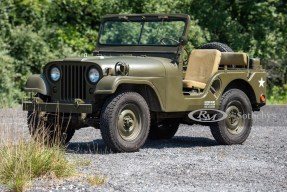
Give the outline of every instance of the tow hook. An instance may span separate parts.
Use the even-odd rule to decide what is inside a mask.
[[[74,101],[74,105],[76,109],[79,108],[80,104],[84,104],[85,102],[83,100],[79,99],[75,99]]]
[[[33,105],[35,106],[39,104],[39,103],[43,103],[43,100],[42,99],[38,97],[34,97],[32,101]]]

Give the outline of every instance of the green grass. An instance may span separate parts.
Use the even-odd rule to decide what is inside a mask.
[[[88,183],[92,186],[97,186],[104,185],[106,182],[106,178],[104,176],[100,176],[96,174],[95,175],[91,175],[87,177],[87,179]]]
[[[45,131],[41,131],[44,133],[43,134],[39,134],[39,138],[25,139],[24,130],[21,135],[21,133],[12,133],[13,128],[20,129],[16,127],[11,127],[4,123],[0,122],[1,123],[0,130],[0,184],[8,188],[9,190],[17,192],[19,191],[23,191],[27,188],[32,184],[32,180],[38,177],[45,176],[49,176],[55,178],[59,178],[71,176],[75,174],[75,165],[67,160],[65,154],[65,148],[61,145],[56,143],[48,146],[44,144],[43,139],[45,135]],[[39,130],[44,130],[40,123],[38,128]]]
[[[59,146],[52,147],[48,147],[40,143],[33,140],[27,141],[20,139],[17,143],[9,142],[1,143],[0,150],[0,183],[5,186],[9,189],[17,192],[24,191],[31,183],[33,179],[41,176],[48,175],[58,178],[66,177],[74,175],[74,168],[73,164],[69,162],[66,158],[64,149]]]
[[[47,128],[42,120],[38,122],[31,121],[30,123],[36,123],[37,129],[33,137],[29,138],[28,134],[25,133],[24,129],[27,129],[26,124],[23,126],[23,130],[19,129],[19,124],[13,124],[15,111],[4,110],[2,113],[4,118],[0,120],[0,185],[5,187],[10,191],[21,192],[26,190],[32,185],[32,181],[37,178],[54,179],[59,179],[68,177],[73,180],[73,176],[77,176],[83,181],[95,186],[101,185],[105,183],[106,179],[103,177],[95,175],[91,175],[85,176],[76,172],[76,167],[87,167],[91,165],[91,159],[84,159],[80,157],[69,161],[66,159],[65,148],[62,144],[61,139],[61,134],[55,134],[52,143],[47,142],[47,134],[49,133]],[[61,130],[61,124],[57,121],[55,126]]]
[[[91,165],[91,160],[87,159],[76,159],[75,161],[74,159],[74,164],[77,166],[86,167]]]

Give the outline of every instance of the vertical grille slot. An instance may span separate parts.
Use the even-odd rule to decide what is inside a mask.
[[[76,99],[74,98],[79,98],[85,100],[86,98],[86,85],[85,76],[86,66],[76,65],[72,63],[66,63],[61,66],[62,75],[61,82],[61,99],[64,101],[70,101]]]

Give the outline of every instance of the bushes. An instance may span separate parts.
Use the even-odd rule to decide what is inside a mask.
[[[41,36],[37,33],[32,31],[32,26],[27,26],[22,25],[15,27],[11,34],[10,41],[10,54],[14,59],[13,65],[15,66],[14,71],[15,76],[14,81],[15,79],[17,89],[22,91],[26,80],[31,74],[36,73],[36,74],[41,72],[41,68],[47,63],[47,61],[53,58],[53,54],[50,50],[46,42],[44,42]]]
[[[280,61],[272,60],[263,60],[263,63],[264,67],[267,71],[267,75],[268,79],[267,84],[267,93],[268,97],[267,99],[268,103],[273,104],[287,104],[287,60]]]
[[[14,28],[9,35],[9,38],[5,38],[6,42],[4,42],[4,38],[0,38],[0,96],[1,98],[0,103],[0,107],[9,107],[21,103],[24,96],[23,88],[27,79],[31,74],[35,74],[40,73],[43,66],[50,60],[63,57],[70,56],[77,54],[77,51],[73,52],[71,48],[60,42],[56,44],[48,41],[58,37],[52,37],[52,31],[48,30],[44,31],[35,32],[33,26],[27,26],[22,25],[14,27]]]
[[[286,84],[281,87],[275,85],[268,90],[268,99],[267,101],[272,104],[287,104],[287,84]]]
[[[285,60],[263,60],[262,63],[268,74],[268,87],[271,88],[275,85],[280,86],[282,86],[287,83],[287,59]]]
[[[14,80],[16,76],[14,72],[15,71],[14,60],[9,54],[8,47],[3,41],[0,37],[0,72],[1,76],[0,81],[0,98],[1,98],[0,102],[0,106],[4,107],[13,106],[13,105],[15,101],[16,100],[22,96],[21,92],[17,89],[15,89],[15,84],[16,84]]]

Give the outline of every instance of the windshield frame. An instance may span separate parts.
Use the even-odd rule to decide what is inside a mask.
[[[122,54],[143,55],[155,55],[158,53],[161,55],[166,54],[164,53],[174,55],[182,51],[182,46],[178,45],[130,45],[108,44],[102,44],[98,41],[100,41],[100,34],[102,33],[103,23],[107,21],[135,21],[139,22],[146,21],[162,21],[163,19],[166,21],[183,21],[185,24],[182,37],[183,38],[187,39],[190,23],[190,19],[189,15],[183,14],[134,14],[130,15],[109,15],[102,18],[102,20],[96,45],[96,48],[93,55],[114,55],[114,53],[122,55]]]
[[[177,44],[176,42],[171,40],[168,44],[161,43],[161,41],[154,42],[150,41],[153,38],[169,39],[173,39],[177,41],[183,36],[185,31],[186,25],[185,21],[179,20],[174,20],[170,21],[163,18],[164,19],[153,21],[144,20],[138,21],[129,20],[125,21],[115,21],[107,20],[103,22],[102,21],[101,29],[99,35],[99,42],[98,42],[102,47],[102,45],[109,46],[115,46],[113,45],[120,46],[178,46],[179,42]],[[108,25],[121,25],[118,23],[125,23],[122,25],[126,25],[130,24],[132,26],[138,27],[138,31],[134,35],[133,39],[130,39],[136,43],[126,43],[122,42],[116,43],[103,43],[105,40],[103,36],[108,32]],[[159,31],[162,30],[170,24],[170,28],[174,23],[175,25],[178,21],[178,25],[182,25],[180,29],[176,29],[173,31],[177,33],[177,35],[168,37],[160,37]],[[152,28],[156,30],[156,35],[148,32],[147,30],[150,30],[149,25],[161,25],[154,28]],[[151,42],[144,43],[145,39]],[[172,35],[171,33],[169,34],[168,33],[165,35]]]

